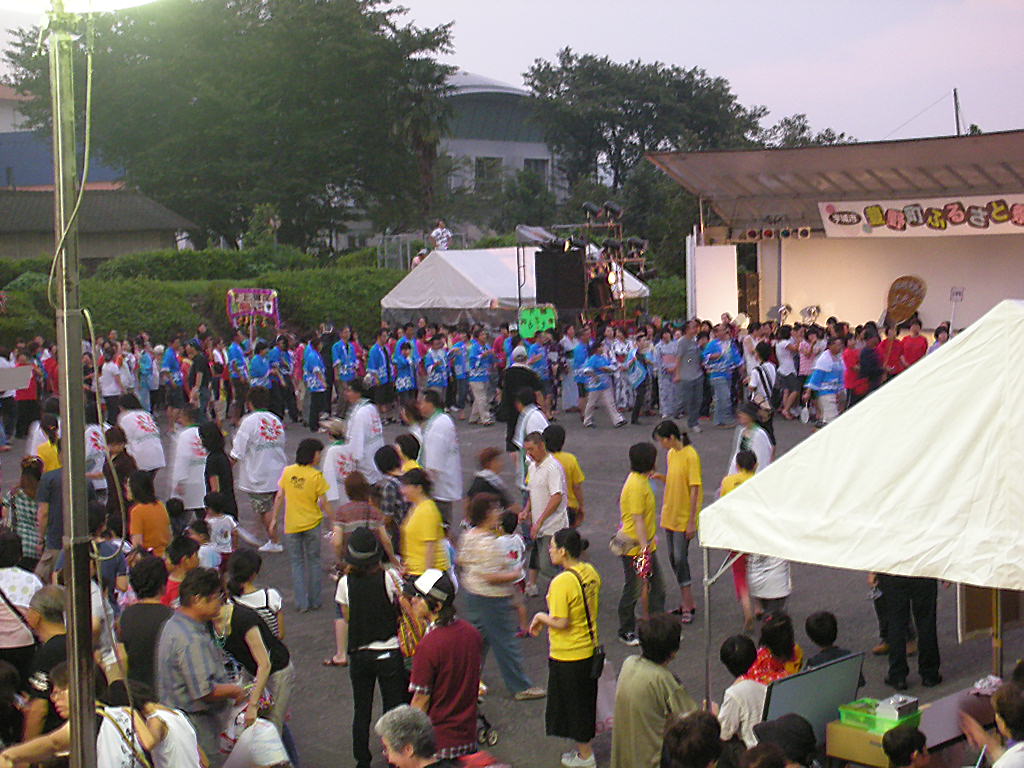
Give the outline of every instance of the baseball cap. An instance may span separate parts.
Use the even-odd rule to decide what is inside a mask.
[[[520,361],[525,361],[528,356],[527,350],[523,346],[518,346],[512,351],[512,356],[513,360]]]
[[[376,535],[368,527],[360,527],[351,533],[348,538],[345,559],[348,563],[357,566],[369,565],[379,560],[381,555],[381,548]]]

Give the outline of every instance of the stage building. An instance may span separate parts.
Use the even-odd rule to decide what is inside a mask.
[[[713,210],[724,226],[705,226],[702,244],[690,250],[696,257],[704,247],[756,243],[759,317],[764,320],[770,308],[789,304],[795,322],[802,307],[818,306],[821,319],[833,315],[856,324],[882,316],[890,284],[905,274],[923,278],[928,290],[919,313],[928,329],[953,316],[956,328],[974,321],[1003,299],[1024,297],[1024,130],[990,134],[787,149],[653,153],[649,159]],[[693,259],[702,273],[691,276],[695,285],[728,282],[737,262],[731,250],[718,248]]]

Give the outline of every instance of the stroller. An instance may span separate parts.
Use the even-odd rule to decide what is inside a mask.
[[[477,722],[477,739],[480,746],[494,746],[498,743],[499,737],[499,733],[492,725],[484,713],[482,707],[484,703],[484,698],[486,694],[486,690],[482,685],[478,699]]]

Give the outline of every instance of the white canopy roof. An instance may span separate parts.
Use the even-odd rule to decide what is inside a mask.
[[[918,363],[789,452],[746,483],[702,512],[699,524],[702,546],[763,554],[813,564],[902,575],[922,576],[987,587],[1024,590],[1024,420],[1020,404],[1024,390],[1024,301],[1003,301],[952,341]]]
[[[464,250],[433,251],[380,301],[383,309],[516,309],[518,305],[517,289],[518,285],[516,247]],[[525,280],[522,290],[523,305],[535,304],[534,250],[528,248],[525,252]],[[625,281],[627,298],[641,298],[649,295],[649,288],[628,272]]]

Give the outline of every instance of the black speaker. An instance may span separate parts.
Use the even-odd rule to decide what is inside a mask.
[[[536,252],[534,261],[535,269],[536,300],[537,304],[553,304],[559,309],[582,309],[585,305],[586,282],[584,268],[584,252],[581,247],[567,252],[561,249],[542,249]]]

